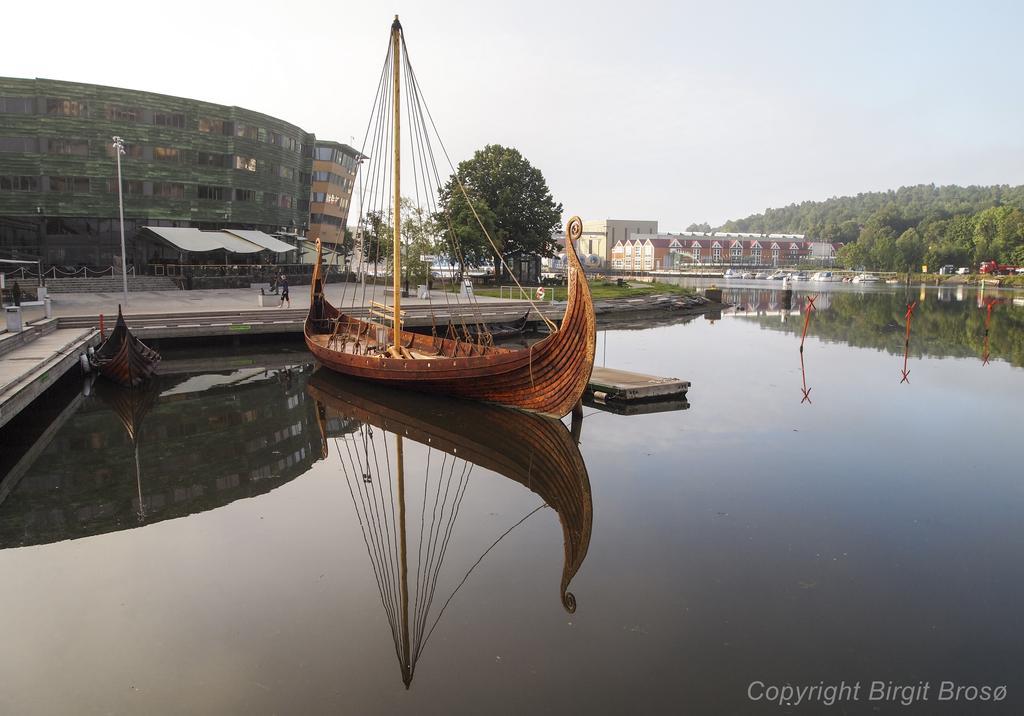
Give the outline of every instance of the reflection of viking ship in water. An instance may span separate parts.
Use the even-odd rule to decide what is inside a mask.
[[[329,452],[330,425],[345,425],[341,438],[332,438],[347,481],[390,626],[405,685],[410,686],[419,657],[448,604],[468,578],[472,567],[441,607],[432,622],[429,618],[441,566],[473,467],[478,466],[519,482],[545,501],[508,530],[484,552],[484,556],[509,532],[546,505],[557,513],[563,530],[564,559],[559,591],[562,605],[570,614],[576,610],[576,598],[567,588],[586,557],[592,528],[592,501],[587,470],[573,435],[560,421],[504,408],[404,392],[353,380],[321,370],[314,374],[307,389],[316,402],[325,458]],[[423,510],[419,526],[407,534],[404,447],[405,438],[427,447]],[[415,573],[410,576],[408,552],[415,557]],[[410,538],[419,544],[409,550]]]
[[[144,386],[133,388],[126,388],[99,381],[94,389],[103,402],[109,405],[125,429],[133,448],[135,469],[136,487],[138,496],[137,517],[140,522],[145,521],[145,513],[141,482],[141,472],[139,456],[139,444],[141,424],[145,416],[153,406],[159,395],[159,391],[155,383],[151,382]]]

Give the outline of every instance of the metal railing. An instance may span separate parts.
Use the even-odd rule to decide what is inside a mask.
[[[530,286],[502,285],[498,287],[499,291],[499,298],[506,298],[506,289],[508,293],[507,299],[512,300],[526,300],[555,302],[556,298],[556,292],[561,296],[556,300],[567,300],[567,288],[563,286]],[[543,288],[543,295],[539,297],[537,291]]]
[[[63,266],[52,266],[42,271],[42,278],[54,279],[59,278],[75,278],[112,277],[121,275],[119,267],[109,266],[104,267],[90,266],[71,267]],[[2,271],[8,279],[40,279],[40,273],[24,267],[16,269]],[[128,276],[136,275],[135,266],[128,266]]]
[[[237,264],[233,265],[215,264],[169,264],[151,264],[141,267],[130,265],[127,270],[128,276],[166,276],[179,277],[189,275],[196,277],[226,276],[271,277],[285,273],[290,276],[301,275],[311,275],[314,264]],[[89,265],[72,267],[54,265],[42,270],[42,277],[46,279],[63,278],[81,278],[114,277],[122,275],[120,266],[105,266]],[[0,273],[5,273],[8,280],[21,279],[37,279],[41,276],[38,271],[28,267],[20,267],[16,269],[0,269]]]

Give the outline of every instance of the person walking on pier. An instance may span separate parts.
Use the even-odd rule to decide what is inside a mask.
[[[290,309],[289,287],[287,278],[285,274],[281,274],[278,284],[281,292],[281,299],[279,307],[284,305],[286,301]]]

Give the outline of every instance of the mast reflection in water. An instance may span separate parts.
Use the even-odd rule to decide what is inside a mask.
[[[592,531],[593,511],[589,476],[577,445],[578,423],[571,432],[560,421],[496,406],[402,392],[353,380],[321,370],[311,377],[307,391],[315,399],[325,459],[333,447],[335,458],[345,476],[394,643],[403,683],[408,689],[415,674],[416,665],[448,605],[475,568],[506,535],[546,506],[555,511],[563,529],[564,560],[558,598],[567,612],[576,612],[576,598],[567,588],[586,557]],[[438,580],[466,491],[476,466],[518,482],[541,498],[542,503],[513,524],[488,547],[447,597],[437,592]],[[426,457],[407,473],[405,459],[406,440],[426,447]]]
[[[197,375],[160,375],[157,386],[133,390],[97,383],[93,394],[83,399],[77,411],[69,415],[48,445],[38,445],[38,457],[26,468],[0,479],[0,548],[28,546],[107,533],[214,509],[238,500],[268,492],[306,472],[321,456],[311,399],[304,393],[310,367],[294,365],[274,370],[256,367]]]

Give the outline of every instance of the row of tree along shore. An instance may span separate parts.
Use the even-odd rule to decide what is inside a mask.
[[[727,222],[719,230],[728,231],[770,233],[802,233],[824,241],[846,243],[837,255],[837,263],[848,268],[865,267],[875,270],[918,271],[925,264],[933,271],[946,264],[977,270],[981,262],[992,261],[1020,266],[1024,265],[1024,186],[938,186],[928,184],[800,203]]]

